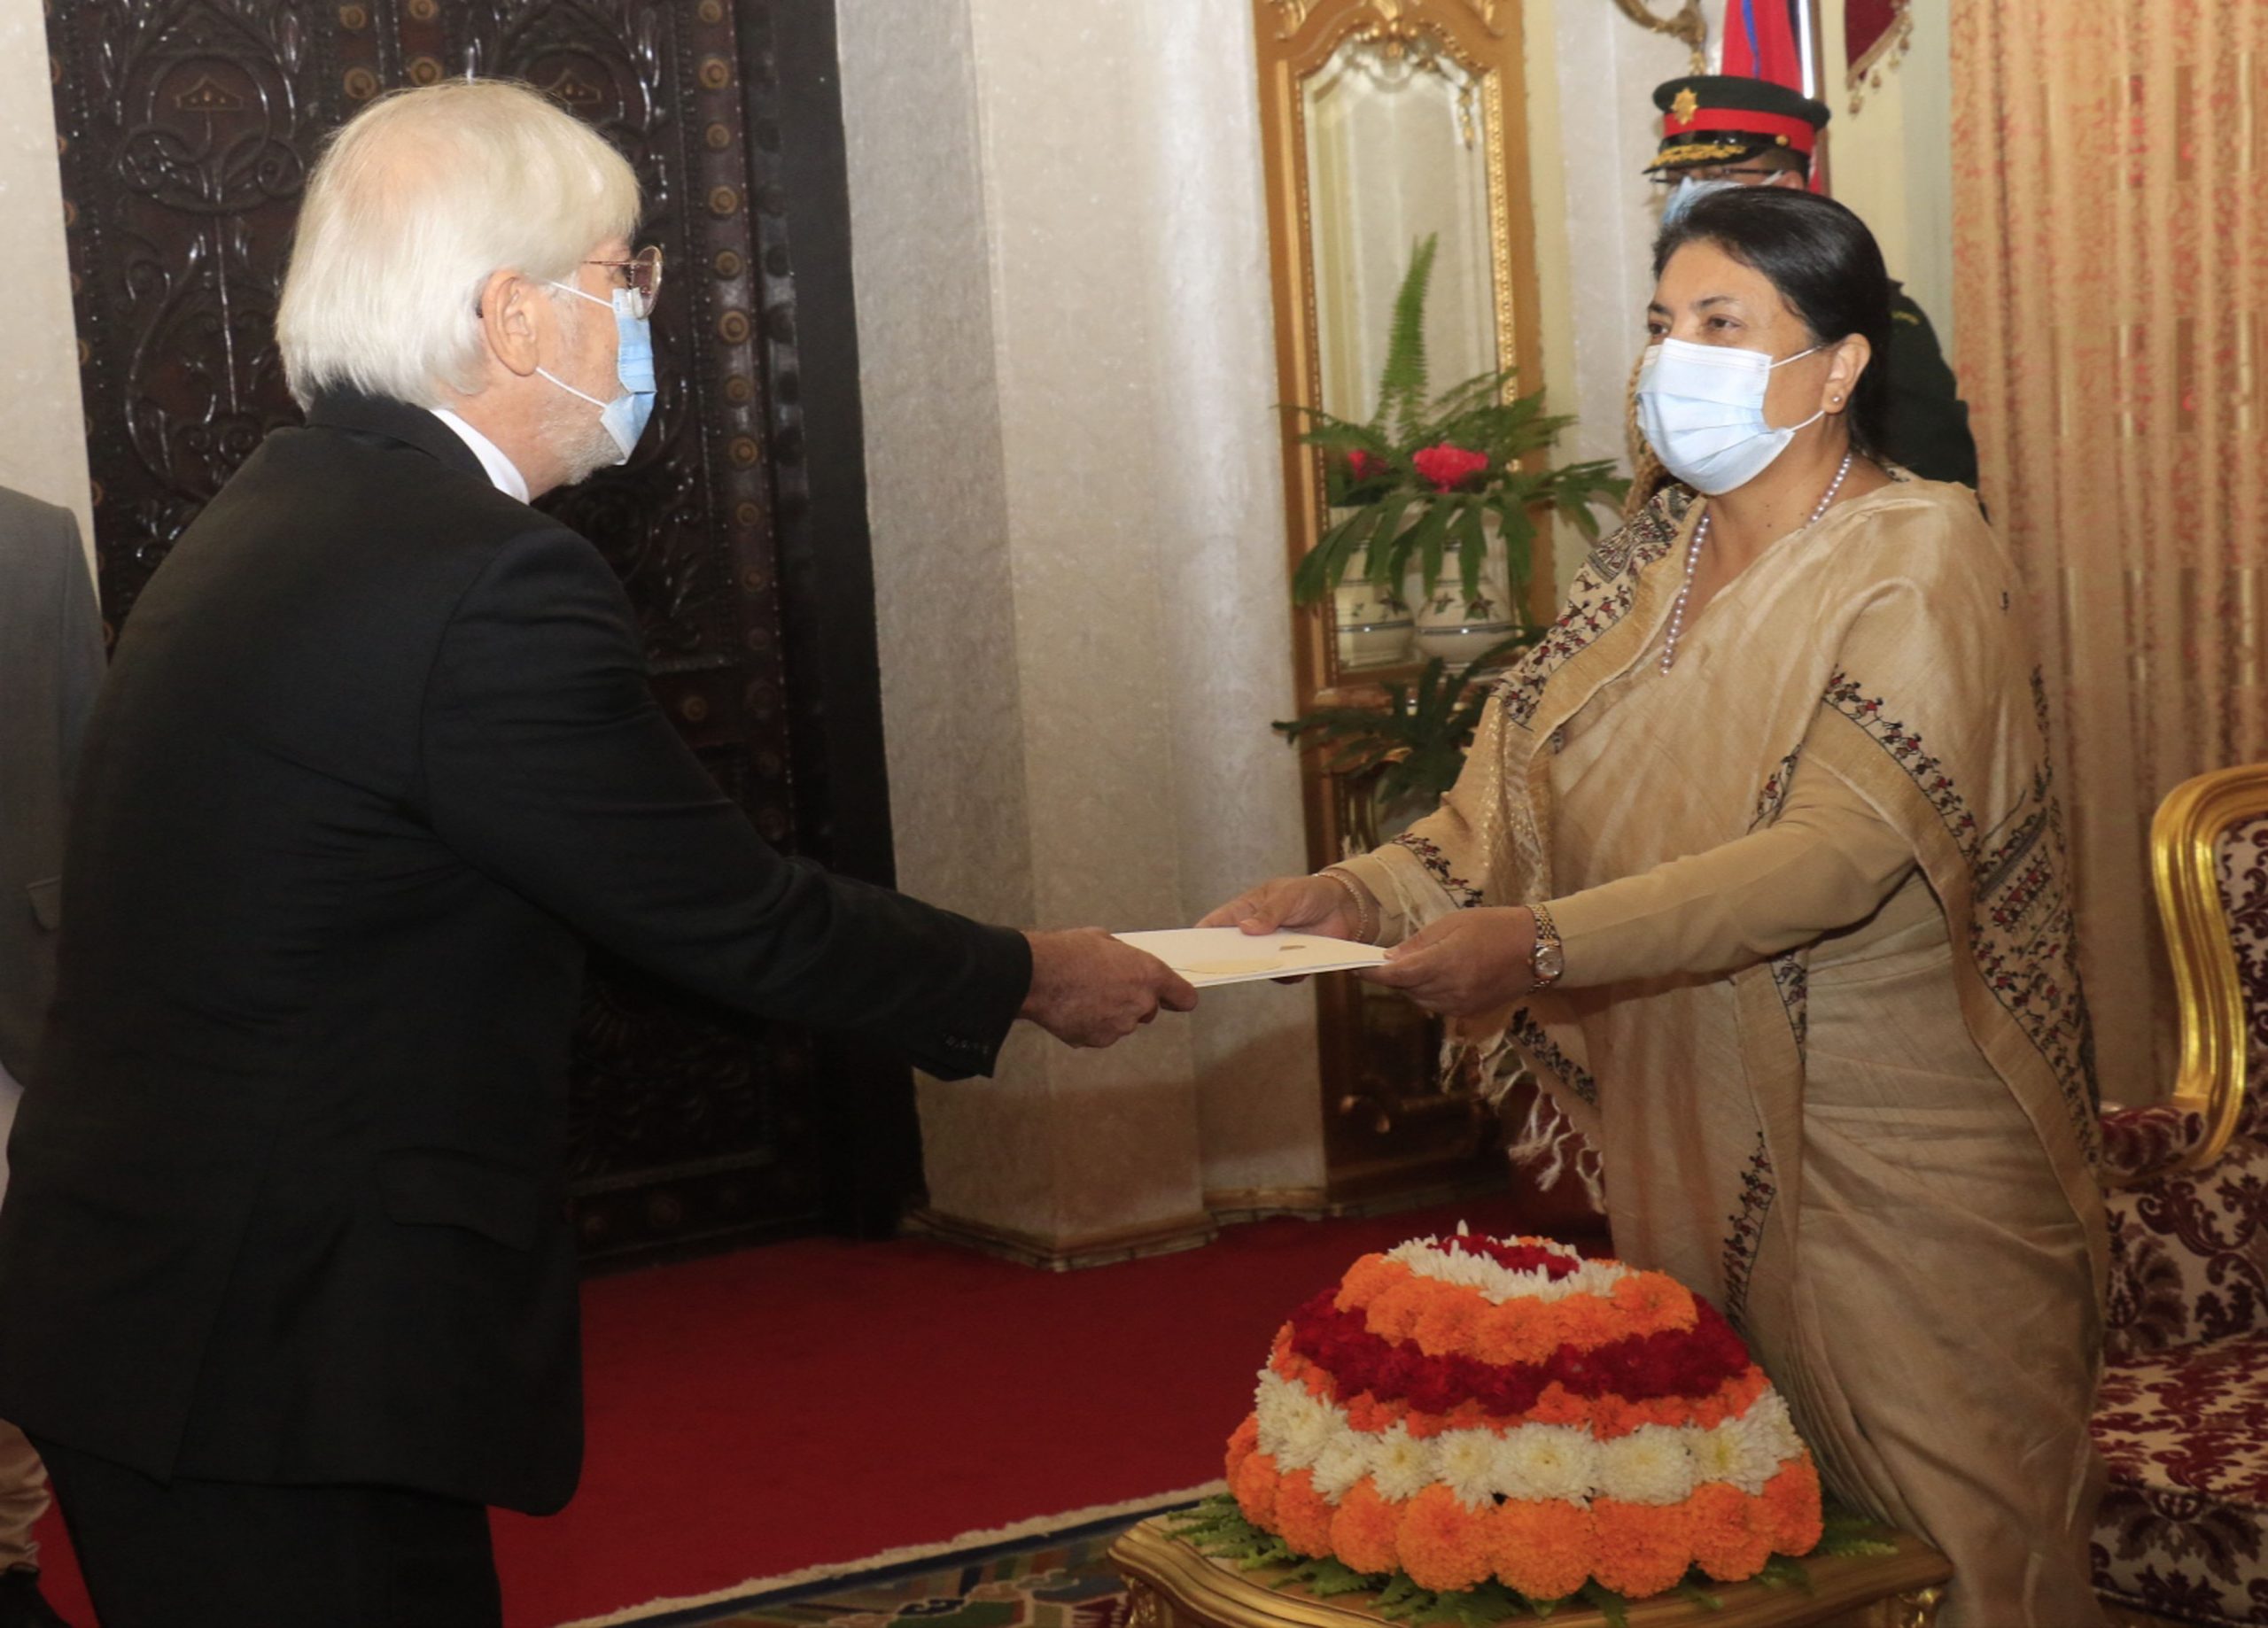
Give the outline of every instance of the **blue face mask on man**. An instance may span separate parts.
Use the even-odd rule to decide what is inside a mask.
[[[605,402],[566,383],[540,367],[537,374],[570,393],[601,408],[601,422],[621,452],[617,463],[626,462],[652,415],[656,393],[656,374],[649,317],[636,314],[641,298],[635,290],[616,289],[610,302],[563,282],[551,285],[613,310],[617,329],[617,376],[624,392]]]
[[[1665,228],[1671,226],[1701,198],[1712,193],[1727,190],[1739,184],[1729,179],[1699,179],[1688,175],[1680,180],[1665,202],[1660,217],[1660,225]]]

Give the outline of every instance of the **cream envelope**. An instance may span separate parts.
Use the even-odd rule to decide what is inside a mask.
[[[1384,949],[1317,934],[1287,932],[1254,935],[1232,928],[1192,928],[1116,934],[1115,938],[1162,959],[1196,988],[1376,965],[1386,958]]]

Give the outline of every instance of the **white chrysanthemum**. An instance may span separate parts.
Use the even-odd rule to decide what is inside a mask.
[[[1721,1427],[1706,1429],[1695,1428],[1687,1431],[1687,1444],[1693,1461],[1696,1483],[1716,1481],[1737,1481],[1742,1474],[1743,1459],[1740,1440],[1730,1430]]]
[[[1431,1442],[1411,1437],[1404,1425],[1398,1423],[1373,1436],[1368,1445],[1369,1470],[1381,1495],[1391,1501],[1410,1499],[1436,1479]]]
[[[1518,1298],[1552,1302],[1577,1293],[1604,1294],[1631,1270],[1617,1262],[1584,1261],[1573,1272],[1554,1280],[1543,1268],[1514,1270],[1488,1257],[1445,1248],[1437,1238],[1411,1240],[1387,1252],[1387,1258],[1402,1263],[1417,1275],[1433,1280],[1474,1288],[1492,1303],[1501,1304]]]
[[[1435,1438],[1436,1465],[1439,1479],[1469,1507],[1475,1508],[1493,1507],[1499,1438],[1495,1432],[1484,1430],[1458,1430],[1446,1431]]]
[[[1783,1395],[1775,1390],[1768,1390],[1751,1405],[1743,1421],[1767,1440],[1782,1461],[1798,1455],[1804,1451],[1801,1438],[1793,1423],[1790,1411]]]
[[[1631,1504],[1669,1505],[1683,1501],[1693,1491],[1695,1474],[1693,1460],[1680,1429],[1646,1423],[1623,1436],[1598,1445],[1598,1487],[1603,1494]]]
[[[1574,1271],[1560,1281],[1566,1293],[1609,1297],[1616,1285],[1634,1274],[1633,1269],[1618,1261],[1583,1260]]]
[[[1346,1431],[1345,1417],[1335,1407],[1302,1392],[1285,1412],[1284,1429],[1275,1453],[1280,1469],[1285,1472],[1311,1467],[1323,1451]]]
[[[1310,1469],[1316,1491],[1327,1500],[1336,1504],[1371,1469],[1365,1441],[1360,1433],[1345,1431],[1334,1437],[1317,1456]]]
[[[1597,1445],[1587,1430],[1570,1426],[1530,1423],[1517,1427],[1499,1438],[1495,1450],[1493,1477],[1495,1489],[1509,1497],[1527,1500],[1587,1500],[1596,1488]]]
[[[1567,1295],[1602,1295],[1632,1272],[1618,1260],[1587,1260],[1568,1275],[1556,1279],[1540,1268],[1518,1273],[1483,1254],[1467,1254],[1461,1249],[1450,1249],[1435,1238],[1412,1238],[1385,1252],[1387,1260],[1397,1260],[1417,1275],[1441,1283],[1462,1283],[1499,1306],[1509,1299],[1567,1299]]]
[[[1768,1392],[1754,1402],[1744,1415],[1720,1428],[1736,1446],[1739,1468],[1728,1478],[1751,1496],[1760,1492],[1784,1461],[1802,1452],[1784,1401],[1776,1392]]]
[[[1287,1381],[1272,1372],[1262,1372],[1255,1393],[1254,1412],[1257,1423],[1259,1452],[1276,1454],[1292,1428],[1299,1401],[1306,1399],[1304,1388]]]

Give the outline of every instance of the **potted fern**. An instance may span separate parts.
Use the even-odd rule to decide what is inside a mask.
[[[1348,838],[1366,847],[1402,818],[1428,809],[1454,781],[1486,698],[1477,676],[1534,641],[1542,631],[1524,616],[1538,515],[1557,511],[1588,539],[1598,535],[1593,504],[1618,502],[1627,485],[1607,460],[1548,466],[1539,458],[1573,419],[1544,413],[1542,393],[1510,397],[1513,369],[1494,369],[1430,395],[1424,318],[1438,236],[1418,242],[1395,299],[1376,412],[1362,424],[1311,407],[1293,407],[1309,421],[1301,441],[1321,451],[1332,521],[1293,574],[1294,602],[1309,606],[1335,593],[1365,598],[1367,607],[1404,597],[1419,605],[1420,650],[1431,657],[1412,683],[1383,684],[1384,708],[1333,706],[1275,725],[1293,744],[1322,747],[1326,771],[1369,785]],[[1363,614],[1342,598],[1338,622],[1342,631]]]
[[[1344,841],[1348,851],[1365,851],[1433,807],[1455,782],[1487,701],[1487,686],[1474,678],[1530,641],[1530,635],[1515,634],[1455,671],[1439,656],[1429,660],[1410,684],[1390,680],[1382,683],[1383,706],[1338,705],[1321,708],[1297,719],[1272,725],[1295,747],[1310,743],[1324,751],[1325,769],[1368,792],[1351,800]]]
[[[1416,600],[1435,601],[1449,560],[1456,560],[1456,586],[1441,609],[1469,613],[1486,599],[1489,614],[1480,621],[1503,623],[1492,644],[1526,626],[1519,609],[1529,578],[1536,514],[1555,509],[1589,539],[1597,535],[1593,503],[1617,500],[1627,487],[1605,460],[1548,467],[1536,459],[1573,420],[1543,413],[1543,393],[1509,397],[1514,369],[1495,369],[1465,380],[1437,396],[1430,394],[1424,320],[1438,236],[1417,243],[1395,298],[1376,410],[1368,423],[1358,423],[1313,407],[1293,407],[1309,425],[1300,439],[1324,453],[1326,498],[1335,518],[1297,569],[1294,601],[1310,605],[1341,585],[1359,554],[1359,580],[1389,595],[1414,587]],[[1474,654],[1469,644],[1439,649],[1469,665]]]

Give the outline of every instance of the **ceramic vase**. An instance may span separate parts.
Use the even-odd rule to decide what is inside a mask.
[[[1382,588],[1359,575],[1361,562],[1358,558],[1332,595],[1339,663],[1342,670],[1394,664],[1408,659],[1413,627],[1411,607],[1390,590]]]
[[[1441,657],[1450,668],[1464,668],[1516,631],[1518,624],[1503,553],[1495,545],[1494,518],[1490,518],[1488,545],[1476,592],[1469,595],[1464,589],[1459,546],[1452,542],[1445,550],[1438,579],[1431,593],[1425,593],[1420,574],[1413,568],[1405,588],[1415,608],[1415,645],[1421,658]]]

